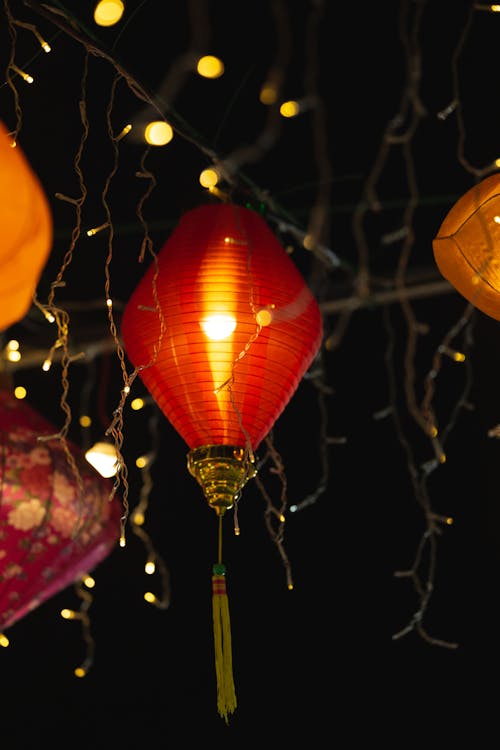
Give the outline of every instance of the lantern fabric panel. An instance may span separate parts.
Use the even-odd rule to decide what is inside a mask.
[[[90,466],[77,446],[69,443],[71,453],[79,472],[83,487],[79,490],[75,475],[59,439],[39,440],[39,436],[53,435],[58,431],[25,402],[16,400],[9,391],[0,391],[0,630],[5,630],[44,602],[94,569],[112,550],[119,538],[120,532],[121,504],[117,497],[111,498],[112,485]]]
[[[287,404],[317,352],[322,338],[322,322],[319,307],[301,275],[263,218],[251,209],[231,204],[201,205],[184,214],[164,245],[129,299],[123,314],[121,329],[126,352],[134,366],[139,367],[142,380],[160,408],[191,449],[210,444],[244,445],[249,434],[253,449],[257,448]],[[235,330],[211,339],[203,330],[216,315],[229,326],[235,324]],[[155,304],[154,283],[155,274],[158,305]],[[157,359],[152,361],[161,338]]]
[[[493,174],[468,190],[455,204],[444,219],[432,244],[436,263],[441,273],[456,289],[463,297],[484,313],[495,319],[500,320],[500,174]]]
[[[52,216],[46,195],[38,178],[33,171],[25,155],[18,144],[12,148],[12,140],[4,124],[0,121],[0,225],[2,229],[2,240],[0,244],[0,330],[4,330],[24,317],[30,308],[35,290],[51,249],[53,234]]]

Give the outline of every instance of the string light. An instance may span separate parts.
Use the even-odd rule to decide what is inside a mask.
[[[224,73],[224,64],[220,58],[211,55],[207,55],[200,58],[197,63],[196,69],[199,75],[205,78],[214,79],[221,77]]]
[[[117,143],[119,141],[127,135],[132,129],[132,124],[128,123],[122,130],[116,138]]]
[[[102,27],[109,27],[115,25],[121,20],[124,12],[124,3],[120,0],[100,0],[94,8],[94,20],[96,24]]]
[[[104,229],[109,227],[109,222],[105,222],[99,226],[89,229],[86,233],[88,237],[93,236]]]
[[[25,398],[27,395],[27,391],[25,387],[23,386],[19,386],[19,385],[15,387],[14,391],[14,395],[17,399],[21,400]]]
[[[4,633],[0,633],[0,646],[5,648],[9,646],[9,642],[10,643],[8,638]]]
[[[31,84],[34,82],[34,78],[28,73],[24,71],[19,68],[14,64],[10,64],[12,65],[10,66],[26,83]]]
[[[149,145],[156,146],[163,146],[169,143],[173,138],[174,132],[170,124],[162,120],[156,120],[148,123],[144,130],[144,139]]]

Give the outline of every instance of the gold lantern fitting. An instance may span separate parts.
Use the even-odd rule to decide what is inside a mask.
[[[226,445],[205,445],[192,450],[187,455],[187,467],[190,473],[198,482],[210,507],[214,509],[220,517],[234,505],[246,483],[257,474],[254,454],[246,448]]]

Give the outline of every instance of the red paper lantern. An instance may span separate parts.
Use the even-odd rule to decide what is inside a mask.
[[[13,142],[4,125],[0,121],[0,224],[2,235],[0,246],[0,331],[21,320],[30,308],[38,281],[51,249],[53,234],[52,218],[48,202],[40,182],[18,144],[13,148]]]
[[[58,439],[38,440],[39,436],[54,436],[58,431],[25,402],[15,399],[10,392],[0,391],[0,631],[8,628],[41,604],[94,569],[112,550],[120,535],[121,502],[115,497],[110,501],[112,485],[90,466],[77,446],[67,443],[83,484],[81,490],[62,444]]]
[[[197,207],[184,215],[134,291],[124,310],[121,329],[126,353],[161,410],[189,446],[188,469],[198,481],[210,506],[219,515],[219,562],[213,566],[212,593],[218,709],[226,721],[237,705],[232,673],[230,626],[224,566],[221,555],[221,521],[226,510],[233,506],[247,480],[256,475],[254,452],[285,408],[320,347],[322,335],[322,320],[318,304],[296,267],[262,217],[250,209],[228,203]]]
[[[162,411],[190,448],[188,468],[197,474],[196,462],[220,456],[235,464],[246,464],[244,456],[256,449],[268,433],[296,390],[302,377],[317,353],[322,337],[322,322],[319,306],[298,270],[262,217],[252,210],[229,203],[199,206],[184,215],[133,293],[124,311],[121,329],[125,350],[132,363],[140,369],[140,377]],[[212,496],[209,501],[212,506],[223,510],[232,504],[232,498]]]
[[[488,177],[467,191],[455,204],[444,219],[432,244],[435,260],[441,273],[456,289],[463,297],[484,313],[495,319],[500,320],[500,173]]]

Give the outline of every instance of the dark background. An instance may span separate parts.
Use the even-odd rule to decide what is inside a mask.
[[[224,544],[231,614],[237,709],[227,727],[217,713],[212,639],[210,573],[216,555],[217,523],[186,467],[186,446],[155,407],[124,416],[124,454],[130,461],[130,504],[137,503],[144,479],[133,463],[139,453],[156,450],[146,529],[168,573],[171,606],[161,611],[143,602],[143,591],[162,584],[144,575],[145,547],[134,533],[98,567],[91,616],[96,659],[83,681],[72,675],[86,653],[79,625],[59,618],[60,608],[79,605],[77,594],[68,588],[14,625],[1,655],[3,748],[59,747],[108,748],[185,747],[197,742],[325,745],[343,747],[404,746],[420,736],[432,742],[475,731],[472,747],[489,747],[494,740],[499,652],[497,603],[500,534],[497,485],[499,444],[487,432],[500,421],[498,390],[500,370],[498,322],[474,310],[450,287],[431,294],[429,284],[442,281],[434,262],[431,242],[450,207],[479,177],[490,173],[499,154],[498,45],[500,18],[469,2],[393,2],[366,4],[315,2],[150,2],[128,3],[123,20],[113,29],[95,29],[91,19],[92,3],[7,2],[13,17],[35,25],[52,44],[53,52],[45,57],[29,30],[18,27],[16,64],[36,76],[36,86],[16,81],[24,118],[18,139],[50,198],[55,224],[54,247],[39,284],[38,297],[44,300],[65,256],[74,223],[73,209],[54,195],[79,193],[73,163],[82,133],[78,112],[85,53],[89,49],[86,100],[91,127],[82,162],[88,191],[83,213],[83,230],[104,223],[102,193],[114,161],[105,118],[117,64],[159,104],[177,132],[171,144],[148,152],[145,160],[158,182],[144,210],[157,251],[183,212],[207,200],[197,176],[210,162],[209,151],[223,158],[258,139],[268,116],[256,95],[278,51],[275,21],[289,25],[290,54],[282,98],[301,98],[317,86],[317,107],[282,125],[274,145],[253,163],[244,164],[229,189],[236,202],[269,200],[269,220],[314,290],[324,312],[325,342],[319,358],[275,426],[271,438],[286,467],[288,506],[300,503],[324,484],[315,501],[287,516],[284,541],[295,584],[287,591],[284,564],[265,524],[265,504],[256,481],[247,484],[239,507],[240,537],[234,537],[227,517]],[[57,299],[71,314],[71,346],[88,356],[72,366],[69,397],[75,416],[70,436],[82,447],[91,438],[77,426],[85,394],[90,394],[96,440],[106,428],[120,395],[120,368],[110,340],[104,301],[107,234],[81,235]],[[129,135],[120,142],[119,167],[108,190],[114,229],[111,287],[117,319],[143,269],[136,263],[143,235],[135,209],[145,186],[136,176],[145,147]],[[426,475],[425,466],[434,459],[433,445],[408,410],[404,386],[410,334],[402,303],[396,296],[381,305],[377,293],[392,291],[401,268],[408,288],[424,287],[423,295],[408,299],[421,329],[411,363],[416,404],[421,403],[438,348],[451,328],[458,326],[451,347],[468,354],[462,365],[442,356],[432,402],[448,460]],[[42,374],[40,366],[53,334],[35,309],[3,336],[19,338],[32,365],[8,366],[15,383],[27,386],[29,402],[56,425],[61,424],[59,367]],[[431,512],[454,519],[433,534],[435,572],[425,607],[413,579],[393,575],[412,567]],[[322,242],[342,263],[333,268],[278,226],[280,216],[304,233],[322,188],[328,188]],[[227,70],[222,79],[204,82],[178,65],[180,57],[201,32],[201,51],[221,55]],[[118,83],[111,117],[115,134],[146,107],[122,77]],[[357,282],[363,240],[368,250],[369,296],[347,317],[345,301],[359,302]],[[5,82],[0,91],[0,116],[12,129],[16,125],[12,94]],[[0,21],[3,70],[10,50],[4,11]],[[399,142],[384,140],[384,130],[398,113]],[[404,268],[405,239],[386,239],[403,228],[411,238],[409,264]],[[282,489],[265,467],[259,476],[275,497]],[[376,186],[379,208],[367,201],[367,179]],[[424,583],[430,580],[426,553],[417,571]],[[398,637],[420,611],[424,635],[415,627]],[[134,394],[147,395],[137,381]],[[451,115],[439,116],[454,101]]]

